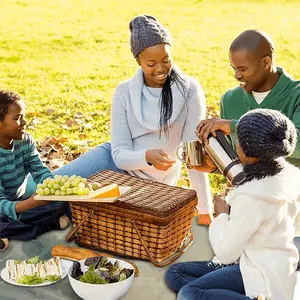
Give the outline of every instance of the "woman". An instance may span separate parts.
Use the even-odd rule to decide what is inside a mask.
[[[173,265],[167,272],[166,279],[168,286],[178,294],[177,299],[182,300],[221,300],[234,299],[238,300],[255,299],[292,300],[296,276],[295,272],[299,258],[298,252],[293,242],[295,234],[295,220],[299,212],[300,190],[299,186],[300,170],[287,162],[284,157],[291,155],[296,147],[297,133],[295,126],[288,118],[278,111],[263,109],[257,109],[246,113],[239,121],[237,127],[238,145],[237,149],[239,157],[244,166],[246,180],[228,195],[228,203],[231,207],[229,216],[229,207],[225,201],[219,198],[215,199],[215,211],[217,216],[212,222],[210,229],[210,240],[216,256],[213,261],[205,262],[190,262]]]
[[[151,179],[171,185],[176,185],[180,175],[181,164],[176,155],[176,150],[183,142],[196,139],[195,130],[197,125],[201,119],[205,118],[206,112],[205,96],[201,87],[195,80],[182,73],[177,67],[173,65],[171,54],[171,40],[169,34],[153,16],[142,15],[134,18],[129,25],[131,36],[130,40],[132,53],[140,67],[133,78],[121,83],[117,87],[113,97],[111,120],[111,143],[106,143],[83,155],[55,172],[55,174],[78,175],[85,177],[105,169],[126,173],[138,177]],[[188,170],[191,186],[197,191],[199,200],[198,209],[200,213],[199,224],[210,224],[210,208],[211,198],[207,175],[193,170]]]

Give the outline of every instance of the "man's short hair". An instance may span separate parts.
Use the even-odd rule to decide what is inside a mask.
[[[251,52],[258,50],[258,49],[262,51],[262,55],[265,56],[270,56],[270,58],[273,58],[275,51],[275,47],[273,42],[271,38],[265,33],[261,31],[257,30],[247,30],[243,32],[231,43],[230,50],[230,51],[235,52],[235,51],[244,50]]]

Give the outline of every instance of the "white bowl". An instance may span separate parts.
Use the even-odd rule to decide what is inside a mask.
[[[72,266],[69,270],[68,275],[69,281],[75,293],[80,297],[85,300],[97,300],[101,299],[110,300],[115,300],[119,299],[124,296],[132,285],[134,278],[134,270],[132,266],[128,263],[120,259],[108,258],[106,259],[113,263],[117,260],[120,268],[127,268],[133,270],[133,274],[128,278],[122,281],[114,283],[104,284],[95,284],[85,283],[75,279],[71,277]],[[81,268],[84,272],[88,270],[88,267],[84,265],[85,259],[79,261],[81,265]]]

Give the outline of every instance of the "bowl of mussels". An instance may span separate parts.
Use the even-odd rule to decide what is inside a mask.
[[[97,257],[93,257],[74,262],[70,269],[69,268],[68,276],[70,283],[73,289],[78,296],[85,300],[105,299],[106,300],[117,300],[124,296],[132,285],[134,277],[134,269],[130,264],[120,259],[109,258],[101,256]]]

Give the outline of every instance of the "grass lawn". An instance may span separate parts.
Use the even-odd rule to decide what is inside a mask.
[[[186,72],[199,80],[206,92],[209,114],[218,114],[219,97],[228,89],[236,85],[228,59],[228,49],[231,42],[244,29],[257,28],[265,31],[272,36],[277,47],[277,62],[296,78],[300,78],[300,35],[297,33],[300,27],[300,1],[226,1],[166,0],[162,1],[150,0],[108,0],[53,0],[49,1],[33,0],[0,0],[0,87],[17,91],[26,97],[29,129],[38,141],[42,141],[47,137],[66,137],[65,143],[73,150],[83,151],[109,139],[110,103],[115,86],[135,73],[137,65],[130,52],[128,23],[137,14],[152,14],[169,29],[173,38],[173,57],[176,64]],[[77,140],[86,140],[86,147],[82,144]]]

